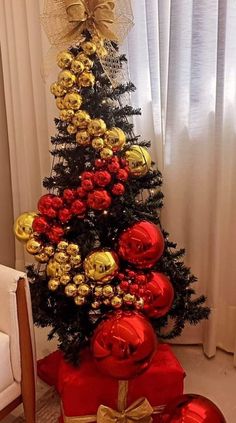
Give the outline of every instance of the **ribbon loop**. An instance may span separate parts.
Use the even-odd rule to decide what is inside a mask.
[[[129,407],[125,410],[121,412],[112,409],[106,406],[102,405],[99,406],[97,414],[97,423],[133,423],[137,422],[142,423],[153,423],[152,415],[154,410],[146,398],[141,398],[136,401]]]

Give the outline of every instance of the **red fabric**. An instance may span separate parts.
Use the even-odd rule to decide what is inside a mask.
[[[42,380],[49,385],[57,387],[58,383],[58,374],[59,370],[60,362],[63,356],[62,355],[61,351],[55,351],[42,359],[38,360],[37,363],[37,373],[41,380]]]
[[[118,382],[116,379],[102,375],[97,369],[93,360],[90,350],[86,349],[81,356],[81,364],[78,369],[61,360],[59,372],[58,389],[66,417],[72,416],[95,415],[100,404],[103,404],[117,410]],[[165,404],[177,396],[183,394],[183,388],[184,372],[168,345],[160,344],[151,365],[147,371],[141,375],[129,380],[129,388],[127,400],[127,406],[131,405],[134,401],[141,397],[146,397],[152,406],[156,406]],[[153,419],[155,423],[159,421],[156,415]],[[63,423],[62,417],[59,423]]]

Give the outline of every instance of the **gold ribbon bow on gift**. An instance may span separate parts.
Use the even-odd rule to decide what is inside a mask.
[[[117,411],[110,408],[102,405],[98,408],[97,417],[97,423],[132,423],[136,422],[143,423],[152,423],[153,419],[152,418],[153,409],[150,404],[146,398],[141,398],[132,404],[132,405],[122,412]]]

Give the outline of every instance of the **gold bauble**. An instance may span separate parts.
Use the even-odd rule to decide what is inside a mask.
[[[61,110],[65,109],[64,98],[65,97],[57,97],[56,100],[56,105],[59,110]]]
[[[91,307],[96,310],[97,309],[99,309],[102,303],[100,302],[102,301],[95,300],[95,301],[91,303]]]
[[[75,83],[76,82],[76,78],[75,74],[68,70],[64,70],[60,72],[58,76],[58,81],[62,86],[63,87],[67,89],[72,87]]]
[[[101,158],[106,160],[111,158],[113,155],[113,151],[109,148],[103,148],[100,153],[100,156]]]
[[[86,129],[91,119],[89,114],[86,111],[80,110],[75,113],[75,114],[72,121],[73,125],[81,129]]]
[[[103,294],[103,290],[102,286],[97,286],[96,288],[95,286],[94,295],[97,297],[101,297]]]
[[[22,214],[16,219],[16,220],[14,224],[14,232],[15,236],[19,241],[23,242],[27,242],[30,238],[33,233],[32,225],[34,218],[38,215],[34,212],[26,212]]]
[[[136,297],[132,294],[128,293],[123,296],[123,300],[127,305],[131,305],[136,301]]]
[[[135,304],[135,308],[138,310],[142,310],[144,306],[144,301],[141,297],[138,301],[137,299],[134,304]]]
[[[68,246],[68,242],[66,241],[60,241],[57,246],[57,250],[60,251],[64,251],[66,250]]]
[[[75,92],[71,92],[73,93],[67,93],[64,99],[64,103],[66,108],[68,109],[77,110],[79,109],[82,103],[82,99],[81,95]]]
[[[65,289],[65,293],[68,297],[72,297],[76,295],[77,293],[77,289],[76,285],[75,285],[71,283],[67,285],[66,285]]]
[[[48,283],[48,287],[50,291],[56,291],[58,288],[60,284],[59,280],[57,279],[50,279]]]
[[[102,46],[98,46],[97,49],[97,53],[100,57],[100,58],[104,59],[106,56],[107,58],[108,52],[106,48]]]
[[[95,77],[92,73],[92,72],[87,71],[83,71],[79,76],[77,81],[80,88],[89,88],[93,86],[95,82]]]
[[[77,285],[83,284],[85,281],[85,275],[83,274],[76,274],[73,278],[73,282]]]
[[[115,127],[112,128],[106,131],[105,136],[105,145],[110,148],[114,151],[121,151],[124,146],[126,142],[126,136],[124,132],[119,128]]]
[[[68,51],[61,51],[57,56],[57,64],[60,68],[65,69],[65,68],[69,68],[71,64],[73,59],[73,55]]]
[[[61,251],[62,252],[57,252],[54,257],[54,258],[58,263],[63,264],[67,263],[69,259],[68,255],[65,252]]]
[[[67,248],[67,250],[66,250],[69,255],[77,255],[79,253],[80,249],[78,245],[73,243],[70,243]]]
[[[110,298],[114,296],[114,291],[112,286],[110,285],[105,285],[103,288],[102,292],[103,292],[104,297],[109,298]]]
[[[75,295],[74,300],[75,304],[79,306],[81,306],[85,304],[86,301],[85,298],[86,297],[76,296]]]
[[[43,250],[45,254],[46,254],[50,257],[54,255],[54,251],[55,251],[53,246],[49,245],[46,245]]]
[[[119,296],[114,296],[111,300],[111,304],[113,308],[117,309],[121,307],[123,303],[123,302],[122,298],[118,297]]]
[[[103,138],[99,137],[97,137],[93,139],[92,142],[92,147],[97,150],[101,150],[104,146],[104,142]]]
[[[81,53],[76,57],[76,61],[77,60],[81,61],[84,65],[85,69],[88,70],[92,68],[93,66],[93,62],[88,56],[87,57],[85,53]]]
[[[124,291],[120,288],[119,284],[116,288],[117,294],[119,295],[123,295],[124,293]]]
[[[150,170],[151,166],[151,157],[148,151],[143,147],[137,145],[133,145],[130,149],[126,151],[125,156],[126,160],[128,161],[128,165],[130,172],[133,176],[140,177],[146,175],[146,173]]]
[[[79,74],[83,72],[85,68],[85,67],[82,61],[75,59],[72,62],[71,66],[71,70],[76,74]]]
[[[63,285],[66,285],[71,281],[71,277],[67,274],[63,274],[65,275],[62,275],[60,279],[60,283]]]
[[[90,41],[86,41],[82,43],[81,46],[85,54],[87,54],[89,56],[95,54],[96,50],[96,44]]]
[[[40,252],[42,248],[42,243],[37,239],[33,237],[29,239],[26,244],[26,249],[29,254],[36,254]]]
[[[54,83],[50,86],[50,90],[53,95],[57,97],[61,97],[65,95],[66,94],[66,90],[65,87],[64,87],[60,84],[56,82]]]
[[[76,134],[76,141],[79,145],[84,146],[86,146],[90,145],[90,136],[87,131],[83,130],[82,131],[78,131]]]
[[[72,124],[69,124],[67,127],[67,132],[71,135],[75,134],[77,131],[77,127]]]
[[[37,259],[35,260],[42,264],[46,263],[50,260],[49,259],[48,255],[43,252],[42,252],[40,253],[39,253],[35,255],[34,254],[34,258]]]
[[[61,277],[64,272],[63,271],[60,264],[53,258],[51,259],[50,259],[48,264],[47,265],[46,270],[47,276],[54,278],[57,277]]]
[[[117,273],[119,268],[118,263],[118,258],[115,252],[108,250],[98,250],[91,253],[85,258],[84,265],[85,273],[87,277],[95,281],[98,283],[103,284],[111,280],[115,277]]]
[[[88,130],[89,134],[95,137],[99,137],[103,135],[105,133],[106,129],[106,123],[101,119],[92,119],[89,124],[88,126]]]
[[[62,273],[68,273],[71,269],[71,265],[68,263],[64,263],[66,264],[62,264],[61,267]]]
[[[79,255],[71,256],[70,258],[70,262],[73,267],[77,267],[81,264],[82,260],[81,256],[78,254]]]
[[[83,296],[87,296],[90,292],[90,288],[89,285],[85,284],[80,284],[77,289],[78,290],[78,294],[83,297]]]
[[[65,109],[63,111],[62,109],[59,116],[62,121],[69,121],[73,118],[74,114],[74,112],[71,108],[71,110]]]

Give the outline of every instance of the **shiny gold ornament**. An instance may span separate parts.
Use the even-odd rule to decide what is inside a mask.
[[[82,61],[75,59],[72,62],[71,66],[71,70],[76,74],[79,74],[83,72],[85,68],[85,67]]]
[[[70,262],[73,267],[77,267],[81,264],[82,260],[81,256],[79,255],[74,255],[76,256],[71,256],[70,258]]]
[[[64,263],[66,264],[61,264],[61,270],[63,274],[70,272],[71,268],[71,265],[68,263]]]
[[[95,301],[91,303],[91,307],[96,310],[97,309],[99,309],[100,308],[102,303],[100,302],[102,301],[95,300]]]
[[[69,283],[71,284],[66,285],[65,289],[65,293],[68,297],[72,297],[76,295],[77,293],[77,289],[76,285]]]
[[[124,293],[124,291],[119,287],[121,286],[117,286],[116,289],[118,295],[123,295]]]
[[[65,68],[69,68],[72,62],[74,56],[68,51],[61,51],[57,56],[57,64],[60,68],[65,69]]]
[[[71,71],[67,70],[64,70],[60,72],[58,76],[58,81],[62,86],[63,87],[67,89],[72,87],[75,83],[76,81],[76,77]]]
[[[97,48],[97,53],[99,56],[99,57],[103,59],[107,57],[108,56],[108,52],[106,48],[102,46],[98,47]]]
[[[82,99],[81,95],[75,92],[71,92],[73,93],[67,93],[64,99],[64,103],[66,108],[68,109],[77,110],[79,109],[82,103]]]
[[[86,129],[91,119],[89,114],[86,111],[80,110],[75,113],[75,114],[72,121],[73,125],[81,129]]]
[[[90,145],[90,136],[87,131],[83,130],[85,131],[78,131],[76,134],[76,141],[79,145],[83,146],[87,146]]]
[[[57,97],[56,100],[56,105],[59,110],[61,110],[65,109],[64,98],[62,97]]]
[[[101,297],[103,294],[103,288],[101,286],[97,286],[96,288],[95,286],[94,295],[97,297]]]
[[[49,259],[48,255],[43,252],[42,252],[40,253],[39,253],[35,255],[34,254],[34,258],[37,259],[35,260],[42,264],[46,263],[50,260]]]
[[[111,303],[110,299],[107,298],[103,300],[103,304],[107,306],[110,306],[111,304]]]
[[[126,142],[126,136],[124,132],[119,128],[115,127],[112,128],[106,131],[105,136],[105,144],[106,146],[114,151],[121,151],[124,146]]]
[[[87,296],[90,292],[90,288],[89,285],[85,284],[80,284],[77,289],[78,290],[78,294],[83,297],[83,296]]]
[[[60,84],[56,82],[54,83],[50,86],[50,90],[53,95],[57,97],[61,97],[65,95],[66,93],[66,89]]]
[[[105,133],[106,129],[106,123],[101,119],[92,119],[89,124],[88,126],[88,130],[89,134],[95,137],[99,137],[103,135]]]
[[[48,255],[49,257],[53,256],[55,251],[53,246],[49,245],[45,246],[43,249],[44,253]]]
[[[23,242],[27,242],[30,238],[33,233],[32,224],[34,219],[37,215],[36,213],[32,212],[26,212],[22,214],[16,219],[16,220],[14,224],[14,232],[15,236],[19,241]]]
[[[128,305],[133,305],[131,304],[135,303],[136,297],[133,295],[129,293],[125,294],[123,297],[123,301]]]
[[[90,41],[86,41],[82,43],[81,46],[85,54],[87,54],[89,56],[95,54],[96,50],[96,44]]]
[[[88,278],[93,280],[100,284],[103,284],[113,279],[115,276],[119,268],[118,263],[118,259],[117,255],[113,251],[107,250],[98,250],[88,255],[85,259],[84,264],[85,273]]]
[[[60,280],[60,284],[65,285],[66,285],[71,281],[71,277],[67,274],[65,274],[61,276]]]
[[[69,259],[68,255],[65,252],[61,251],[62,252],[57,252],[54,257],[54,258],[58,263],[63,264],[67,263]]]
[[[85,275],[83,274],[76,274],[73,278],[73,282],[77,285],[84,284],[85,280]]]
[[[71,124],[70,123],[67,127],[67,132],[71,135],[75,134],[77,131],[77,127]]]
[[[79,253],[80,249],[78,245],[73,243],[70,243],[67,248],[67,250],[66,250],[69,255],[77,255]]]
[[[63,111],[62,109],[59,116],[62,121],[69,121],[73,118],[74,114],[74,112],[75,111],[71,110],[64,109]]]
[[[75,295],[74,300],[75,304],[79,306],[81,306],[85,304],[86,301],[85,298],[86,297],[76,296]]]
[[[95,77],[92,73],[92,72],[87,71],[83,71],[79,76],[77,81],[80,88],[89,88],[93,86],[95,82]]]
[[[103,138],[99,137],[97,137],[93,139],[92,142],[92,147],[97,150],[101,150],[104,146],[104,142]]]
[[[142,310],[144,306],[144,301],[141,297],[140,299],[136,300],[134,304],[135,304],[135,308],[138,310]]]
[[[57,250],[60,251],[64,251],[66,250],[68,246],[68,242],[64,241],[60,241],[57,246]]]
[[[59,280],[57,279],[50,279],[48,283],[48,287],[50,291],[56,291],[58,288],[60,284]]]
[[[42,243],[37,239],[33,237],[29,239],[26,244],[26,249],[29,254],[38,254],[42,249]]]
[[[133,176],[140,177],[146,175],[146,173],[150,170],[151,166],[151,157],[148,151],[143,147],[137,145],[133,145],[130,149],[126,151],[125,156],[126,160],[128,161],[128,165],[130,172]]]
[[[111,299],[111,303],[112,307],[114,307],[116,309],[120,308],[122,306],[123,302],[122,298],[118,297],[119,296],[115,296]]]
[[[104,296],[104,297],[109,298],[113,297],[114,295],[114,291],[112,286],[110,285],[105,285],[103,288],[102,292]]]
[[[100,156],[101,158],[106,160],[111,158],[113,155],[113,151],[109,148],[103,148],[100,153]]]
[[[60,264],[53,258],[51,259],[50,259],[47,265],[46,270],[47,276],[54,278],[57,277],[61,277],[64,272],[63,271]]]
[[[76,60],[78,60],[82,62],[84,66],[84,67],[86,70],[90,70],[93,66],[93,61],[87,56],[83,53],[80,53],[76,58]]]

